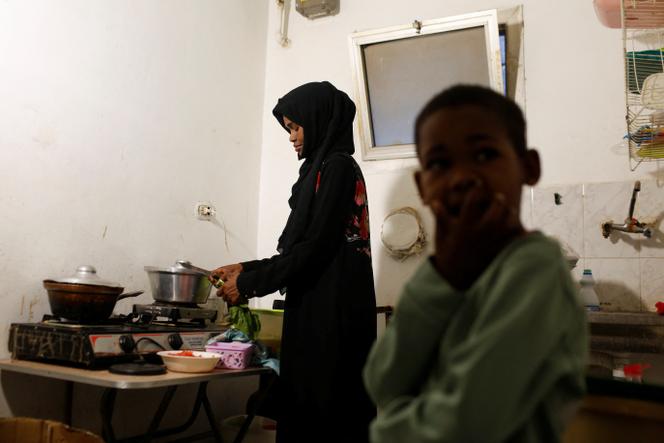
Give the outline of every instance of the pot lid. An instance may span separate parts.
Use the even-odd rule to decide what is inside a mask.
[[[161,267],[145,266],[144,270],[148,272],[160,272],[176,274],[184,274],[201,275],[201,273],[197,271],[191,269],[183,265],[190,262],[183,260],[177,260],[173,266],[167,267]]]
[[[62,283],[83,284],[112,287],[122,288],[122,285],[101,279],[97,274],[95,267],[88,265],[78,266],[75,274],[70,277],[55,279],[51,280],[57,283]]]

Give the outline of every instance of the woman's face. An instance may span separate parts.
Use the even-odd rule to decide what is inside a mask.
[[[283,115],[283,121],[285,126],[290,132],[289,140],[293,145],[295,150],[298,155],[298,158],[302,158],[302,154],[304,145],[304,132],[303,128],[296,123],[292,121],[287,117]]]

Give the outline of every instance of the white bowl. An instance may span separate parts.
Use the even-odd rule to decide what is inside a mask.
[[[169,371],[179,372],[196,373],[209,372],[213,370],[220,358],[219,354],[201,351],[176,350],[170,351],[161,351],[156,353],[161,357]],[[194,354],[191,356],[178,355],[184,352]]]

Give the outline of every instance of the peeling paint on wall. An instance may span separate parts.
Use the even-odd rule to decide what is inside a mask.
[[[34,307],[39,304],[40,300],[39,298],[33,298],[29,303],[28,318],[28,322],[33,321],[34,315]]]

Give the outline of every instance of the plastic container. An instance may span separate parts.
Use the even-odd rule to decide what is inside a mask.
[[[243,439],[243,443],[274,443],[276,440],[276,422],[266,417],[256,416],[253,420],[248,430]],[[223,441],[229,442],[234,441],[245,419],[246,415],[238,415],[224,419],[221,424],[221,432]]]
[[[626,380],[640,383],[642,382],[643,370],[649,368],[650,364],[635,363],[633,364],[624,365],[623,369],[623,373]]]
[[[610,28],[621,28],[621,4],[620,0],[594,0],[594,6],[597,17],[601,24]]]
[[[250,363],[254,348],[254,345],[249,343],[235,342],[218,342],[211,345],[207,345],[205,349],[208,352],[217,354],[221,357],[217,364],[216,368],[242,369],[246,368]]]
[[[594,288],[595,284],[595,281],[593,277],[591,269],[584,269],[582,277],[580,281],[581,288],[580,289],[580,295],[583,301],[585,306],[588,311],[599,311],[600,309],[599,300],[596,292]]]
[[[654,304],[656,305],[655,306],[657,314],[662,315],[664,315],[664,302],[658,302]]]
[[[282,332],[284,311],[279,309],[252,309],[252,312],[258,315],[261,323],[261,329],[256,339],[271,349],[271,353],[278,357],[280,353]]]

